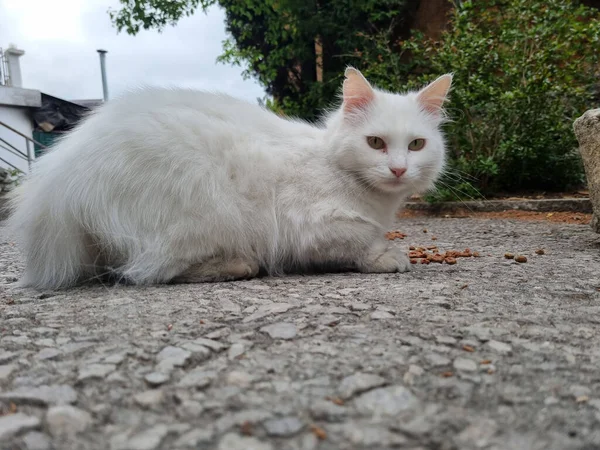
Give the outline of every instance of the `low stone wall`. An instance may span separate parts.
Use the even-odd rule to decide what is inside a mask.
[[[594,214],[591,225],[595,232],[600,233],[600,133],[600,108],[588,111],[574,122],[574,131],[579,143],[579,149],[583,160]]]

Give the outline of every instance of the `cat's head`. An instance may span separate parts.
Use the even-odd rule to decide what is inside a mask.
[[[380,191],[408,195],[430,189],[444,168],[445,160],[445,145],[440,126],[444,120],[443,104],[451,87],[452,75],[442,76],[421,90],[403,95],[389,93],[373,88],[357,69],[347,68],[343,85],[343,101],[341,107],[331,118],[327,126],[337,166],[349,176],[353,176],[365,185]]]

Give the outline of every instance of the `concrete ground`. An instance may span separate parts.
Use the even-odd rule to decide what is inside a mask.
[[[588,226],[503,220],[414,218],[399,222],[398,228],[409,235],[399,245],[431,245],[433,234],[441,250],[479,250],[480,258],[459,258],[456,265],[416,265],[411,273],[384,275],[345,274],[256,279],[246,282],[197,285],[134,287],[93,285],[57,293],[15,289],[12,285],[22,268],[15,246],[0,238],[0,449],[217,449],[221,450],[354,449],[600,449],[600,239]],[[507,252],[528,256],[524,265],[502,257]]]

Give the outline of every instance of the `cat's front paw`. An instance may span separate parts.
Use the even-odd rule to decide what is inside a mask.
[[[383,273],[406,272],[411,270],[411,264],[408,255],[400,249],[396,247],[388,247],[383,253],[375,254],[371,254],[364,263],[359,264],[359,271],[366,273]]]

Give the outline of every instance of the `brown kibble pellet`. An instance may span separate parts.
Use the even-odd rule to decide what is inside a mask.
[[[453,257],[446,257],[445,260],[446,264],[453,265],[457,263],[457,260]]]
[[[310,428],[313,434],[320,440],[324,440],[328,437],[324,429],[313,424]]]
[[[463,345],[462,349],[465,351],[470,352],[475,352],[475,348],[469,345]]]
[[[423,229],[423,233],[427,233],[429,231],[427,229]]]
[[[240,430],[241,434],[248,436],[252,436],[253,434],[253,432],[252,423],[248,421],[244,421],[241,425]]]
[[[476,251],[474,252],[473,253],[473,257],[480,257],[480,253]]]
[[[409,246],[409,250],[411,250],[411,251],[416,249],[416,247],[414,246]]]
[[[387,232],[385,235],[386,239],[391,240],[400,239],[404,239],[407,235],[399,231],[390,231],[392,232]]]
[[[329,396],[324,398],[329,401],[339,406],[341,406],[345,404],[344,400],[338,397],[329,397]]]
[[[527,257],[523,255],[519,255],[514,258],[516,262],[521,263],[526,263],[527,261]]]
[[[412,264],[417,264],[418,262],[418,260],[416,259],[412,259],[411,257],[410,262]]]
[[[431,262],[440,263],[440,264],[444,262],[444,256],[443,256],[439,254],[432,255]]]
[[[489,359],[485,359],[481,361],[480,364],[483,365],[491,364],[492,362],[493,361]]]
[[[455,374],[453,372],[449,371],[445,372],[444,372],[440,375],[445,378],[451,377]]]
[[[538,255],[543,255],[545,254],[545,250],[543,249],[539,249],[534,252]]]
[[[438,238],[436,236],[432,236],[431,239],[432,241],[436,241]]]
[[[421,264],[430,264],[430,261],[428,259],[424,258],[421,260]]]
[[[434,245],[426,247],[427,250],[437,250],[438,247]]]
[[[514,259],[514,254],[510,253],[505,253],[504,257],[507,259]]]

